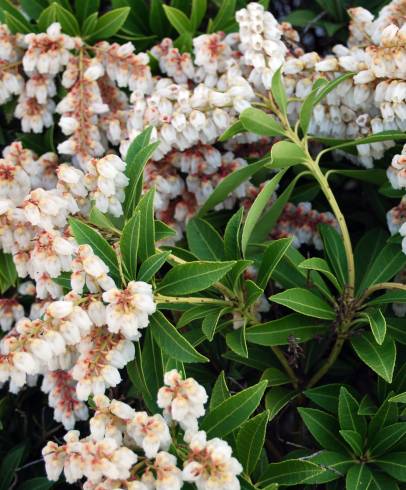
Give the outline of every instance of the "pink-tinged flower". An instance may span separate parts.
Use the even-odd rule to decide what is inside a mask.
[[[149,323],[148,317],[156,311],[156,305],[153,298],[152,288],[149,284],[139,281],[131,281],[125,290],[120,290],[114,288],[103,293],[103,301],[109,303],[106,309],[106,319],[109,331],[115,333],[121,332],[127,338],[131,340],[138,340],[141,334],[138,330],[147,327]]]
[[[192,378],[183,379],[178,371],[174,369],[166,373],[164,377],[164,382],[166,386],[162,387],[158,392],[158,397],[157,402],[159,407],[164,409],[164,414],[169,420],[173,420],[179,423],[183,429],[188,429],[197,430],[197,419],[205,414],[204,404],[207,402],[207,394],[203,386],[199,384]]]
[[[190,451],[187,461],[185,463],[183,471],[183,479],[188,482],[195,483],[198,490],[240,490],[240,484],[237,477],[243,470],[241,465],[232,455],[232,450],[228,443],[218,438],[207,441],[205,431],[186,433],[185,438],[189,445]]]
[[[54,408],[54,419],[62,423],[65,429],[69,430],[73,428],[77,420],[87,420],[88,416],[88,407],[81,401],[79,401],[76,395],[76,383],[68,372],[61,370],[48,371],[44,376],[41,386],[41,390],[48,394],[48,405]]]
[[[92,249],[89,245],[80,245],[77,250],[76,256],[72,263],[71,286],[73,291],[79,294],[82,294],[85,284],[91,293],[96,293],[100,291],[100,289],[109,290],[115,287],[113,279],[108,276],[109,268],[99,257],[95,255]]]
[[[48,28],[46,33],[35,34],[33,33],[27,34],[24,39],[25,42],[28,46],[23,58],[23,66],[25,71],[29,74],[37,71],[41,74],[46,74],[55,75],[62,70],[68,62],[70,55],[69,51],[79,46],[80,40],[76,39],[61,33],[61,27],[59,23],[53,23]]]
[[[171,442],[171,438],[167,424],[163,417],[159,413],[149,417],[146,412],[136,412],[127,425],[127,433],[133,438],[137,445],[143,449],[147,458],[154,458],[157,454],[159,450],[167,450],[169,447]]]
[[[144,482],[148,489],[153,488],[157,490],[180,490],[183,484],[182,473],[180,469],[176,465],[176,457],[166,452],[162,451],[156,455],[153,465],[152,465],[146,470],[142,476],[142,482]]]

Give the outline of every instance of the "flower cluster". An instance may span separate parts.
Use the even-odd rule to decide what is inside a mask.
[[[95,412],[90,421],[90,435],[80,439],[80,432],[71,430],[66,434],[62,446],[50,440],[42,451],[49,480],[57,480],[63,471],[67,483],[73,483],[85,477],[84,488],[88,490],[122,488],[128,490],[147,490],[153,488],[161,490],[180,490],[185,482],[194,483],[198,490],[240,490],[240,484],[237,477],[242,471],[241,465],[232,455],[232,450],[227,442],[218,438],[208,440],[205,431],[198,431],[197,418],[205,414],[203,405],[207,400],[206,390],[192,378],[183,379],[177,370],[173,370],[165,374],[165,386],[159,390],[158,403],[163,400],[165,411],[171,410],[172,427],[177,422],[185,429],[182,419],[184,413],[189,428],[184,432],[183,439],[188,451],[177,451],[177,457],[169,451],[180,442],[172,438],[168,424],[160,414],[149,416],[146,412],[137,411],[126,403],[100,395],[94,396]]]

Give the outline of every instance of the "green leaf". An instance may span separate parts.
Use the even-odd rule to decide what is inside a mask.
[[[385,427],[371,435],[370,439],[368,442],[369,449],[372,456],[380,456],[388,451],[400,441],[405,439],[406,433],[406,422],[398,422],[391,425]]]
[[[338,408],[338,416],[341,429],[346,430],[354,431],[358,433],[363,437],[366,435],[367,427],[366,421],[364,417],[359,415],[358,414],[359,405],[357,401],[345,387],[342,387],[340,390]]]
[[[354,464],[349,470],[346,476],[346,490],[368,490],[372,480],[372,474],[370,470],[366,464],[362,463],[363,464]]]
[[[159,310],[150,317],[150,328],[156,342],[167,355],[173,358],[186,363],[203,362],[207,362],[208,359],[195,350],[193,346],[186,340],[166,318]]]
[[[149,410],[153,413],[155,413],[159,410],[157,406],[156,399],[156,393],[152,393],[151,388],[147,383],[143,369],[142,362],[142,357],[140,347],[140,342],[135,343],[136,356],[134,360],[127,364],[127,372],[133,386],[136,391],[142,395],[143,401]]]
[[[245,128],[240,120],[239,120],[234,123],[220,136],[218,140],[221,142],[227,141],[227,140],[232,138],[234,136],[242,132],[245,132]]]
[[[86,244],[90,245],[93,251],[98,257],[102,259],[109,269],[109,273],[116,280],[118,280],[120,276],[118,266],[117,258],[113,249],[105,239],[95,230],[86,224],[74,218],[69,218],[69,223],[74,237],[79,245]]]
[[[240,120],[243,126],[246,130],[258,135],[271,137],[278,136],[284,136],[285,134],[283,127],[271,116],[267,114],[261,110],[251,107],[244,110],[240,115]]]
[[[90,36],[94,30],[96,26],[98,18],[98,12],[94,12],[94,13],[90,15],[84,20],[81,31],[83,39],[84,38],[86,38]]]
[[[393,375],[396,358],[396,347],[395,343],[388,335],[382,345],[377,345],[373,336],[371,333],[368,332],[361,335],[352,337],[351,344],[361,360],[386,381],[391,384]]]
[[[406,291],[404,290],[393,289],[388,291],[365,304],[368,306],[373,306],[385,304],[398,303],[406,303]]]
[[[190,250],[200,259],[205,260],[211,260],[215,261],[224,259],[224,246],[223,241],[216,229],[206,221],[199,218],[195,217],[188,221],[186,228],[186,234]]]
[[[140,235],[140,212],[136,212],[126,224],[123,229],[120,241],[120,249],[124,264],[128,273],[128,279],[135,280],[137,272],[137,257]]]
[[[401,482],[406,482],[406,452],[395,452],[386,454],[379,457],[374,460],[377,466],[387,473],[389,475]]]
[[[402,141],[406,139],[405,133],[400,131],[385,131],[368,136],[359,138],[349,141],[341,142],[332,146],[331,146],[326,150],[330,151],[354,147],[358,145],[369,144],[385,141]]]
[[[163,366],[163,358],[161,350],[155,340],[151,329],[146,329],[145,339],[142,352],[142,365],[145,381],[153,397],[156,398],[158,391],[164,384],[163,379],[164,375]]]
[[[100,0],[75,0],[75,14],[80,24],[82,24],[92,13],[98,12],[100,4]]]
[[[7,19],[11,19],[12,18],[15,23],[14,26],[20,26],[20,28],[25,30],[17,31],[12,32],[20,32],[24,33],[29,32],[33,32],[35,29],[27,20],[23,14],[19,10],[19,9],[14,6],[11,1],[7,0],[0,0],[0,6],[1,10],[0,12],[4,17],[8,23]],[[10,25],[9,28],[13,29]]]
[[[25,450],[25,445],[20,445],[13,447],[2,459],[0,466],[0,490],[9,490],[15,474],[16,470],[20,465],[22,461]]]
[[[227,386],[225,378],[224,371],[222,371],[216,380],[215,384],[214,384],[210,399],[209,408],[210,412],[212,411],[225,400],[231,396]]]
[[[114,225],[108,216],[104,214],[98,209],[94,206],[93,206],[90,212],[89,219],[90,223],[98,227],[99,228],[109,230],[114,230],[115,226]]]
[[[213,340],[213,339],[220,317],[224,314],[225,308],[219,308],[208,311],[206,306],[206,314],[203,320],[202,325],[202,331],[209,341]]]
[[[194,30],[191,21],[187,17],[181,10],[171,7],[167,5],[163,5],[164,11],[169,21],[179,34],[181,35],[185,33],[193,33]]]
[[[235,262],[219,262],[197,261],[188,263],[177,265],[167,273],[157,288],[157,292],[173,296],[180,295],[184,295],[205,290],[223,277],[233,266]]]
[[[238,460],[242,465],[246,474],[251,475],[255,468],[260,456],[264,444],[268,419],[268,413],[265,411],[244,423],[237,435],[237,447],[236,456]]]
[[[242,220],[244,212],[243,208],[240,208],[230,219],[227,224],[224,234],[224,242],[225,258],[229,260],[237,259],[241,258],[240,236],[240,232]]]
[[[48,7],[48,2],[45,0],[20,0],[20,3],[25,13],[31,18],[35,20],[41,15],[42,11]]]
[[[348,280],[347,276],[348,272],[347,267],[347,260],[343,243],[342,238],[335,229],[330,226],[322,223],[319,228],[324,247],[325,253],[333,271],[334,271],[335,275],[341,286],[345,286]]]
[[[338,403],[337,403],[340,391],[342,385],[337,383],[319,386],[313,388],[307,389],[303,392],[305,396],[318,405],[322,408],[334,414],[338,414]]]
[[[303,485],[309,480],[323,473],[325,469],[315,464],[308,461],[296,460],[287,460],[277,463],[270,463],[263,474],[261,474],[259,484],[263,486],[275,483],[285,486]]]
[[[269,346],[288,345],[292,337],[299,343],[304,342],[326,331],[326,323],[320,323],[315,319],[297,314],[291,314],[281,318],[253,326],[247,329],[246,333],[247,341],[258,345]]]
[[[268,383],[268,387],[289,384],[291,381],[288,375],[283,371],[277,368],[273,367],[269,367],[263,372],[261,376],[261,380],[266,380]]]
[[[394,403],[406,403],[406,392],[404,392],[390,397],[388,400],[389,402]]]
[[[386,322],[385,318],[380,309],[369,309],[362,313],[361,316],[367,319],[371,328],[371,330],[376,342],[380,345],[384,342],[386,334]]]
[[[359,433],[352,430],[340,430],[339,432],[342,437],[356,455],[361,456],[363,452],[363,441],[362,437]]]
[[[155,192],[154,188],[150,188],[147,192],[140,200],[137,205],[134,212],[135,214],[139,214],[140,218],[140,229],[143,232],[139,234],[139,247],[138,252],[140,260],[144,261],[155,254],[155,234],[154,211],[154,198]]]
[[[398,421],[398,408],[396,404],[391,404],[387,399],[379,408],[374,415],[369,425],[368,431],[369,437],[373,436],[374,434],[382,428],[390,425]]]
[[[14,263],[13,258],[11,254],[6,254],[2,251],[0,251],[0,292],[3,293],[16,284],[18,277],[16,269]]]
[[[381,250],[366,273],[361,282],[359,289],[359,293],[363,292],[367,288],[377,283],[390,281],[399,271],[406,267],[406,256],[398,245],[389,243]]]
[[[62,30],[65,33],[72,36],[76,36],[80,35],[80,29],[79,24],[77,20],[73,14],[68,10],[62,7],[61,5],[57,4],[57,21],[61,24]]]
[[[219,31],[224,30],[230,20],[234,17],[236,6],[236,0],[222,0],[220,8],[217,14],[211,23],[210,23],[208,32],[211,33]]]
[[[368,395],[365,395],[361,400],[360,404],[359,405],[358,414],[361,415],[374,415],[377,409],[376,405],[374,404]]]
[[[176,231],[161,221],[159,220],[154,220],[155,236],[155,241],[157,241],[164,240],[168,238],[175,237],[176,235]]]
[[[311,291],[301,288],[292,288],[280,293],[275,294],[270,297],[271,301],[282,305],[304,315],[316,318],[328,320],[335,320],[336,314],[332,306]]]
[[[270,162],[270,157],[266,157],[258,161],[235,171],[226,176],[216,187],[214,191],[198,211],[197,216],[201,217],[205,215],[209,210],[213,208],[218,204],[224,201],[228,196],[231,193],[242,183],[250,178],[267,164]]]
[[[138,281],[150,282],[150,281],[163,265],[166,261],[169,255],[170,255],[170,251],[166,251],[162,252],[159,252],[149,257],[144,261],[140,267],[138,277]]]
[[[396,481],[391,478],[380,472],[374,471],[372,474],[372,480],[370,486],[368,490],[399,490],[399,487]]]
[[[259,267],[257,281],[258,285],[263,289],[265,289],[272,274],[278,264],[290,246],[292,242],[292,238],[283,238],[278,240],[272,241],[267,247],[263,255],[262,260]]]
[[[129,185],[127,186],[124,204],[125,216],[131,216],[138,203],[141,196],[142,188],[142,178],[144,169],[146,164],[155,150],[159,146],[159,142],[151,143],[139,149],[140,141],[143,141],[150,132],[148,128],[136,138],[128,149],[126,157],[126,174],[129,179]]]
[[[304,135],[306,135],[308,131],[309,125],[313,114],[313,110],[315,105],[315,101],[319,91],[322,86],[327,84],[329,82],[323,78],[318,78],[313,85],[312,90],[309,94],[304,100],[301,107],[299,116],[300,126],[302,130]],[[302,14],[303,16],[301,20],[306,18],[305,11],[299,11],[292,12],[292,13],[289,17],[296,14],[296,18],[299,13],[303,12]],[[309,16],[313,19],[317,15],[313,12],[309,12]],[[291,23],[294,25],[299,25],[297,21],[296,23]]]
[[[50,481],[45,477],[36,477],[27,480],[17,487],[18,489],[19,490],[48,490],[52,488],[55,484],[55,482],[51,481]]]
[[[217,437],[224,437],[245,422],[255,410],[259,404],[266,388],[266,381],[261,382],[242,391],[225,400],[206,415],[201,424],[201,429],[206,431],[208,438]]]
[[[297,164],[304,163],[306,160],[306,156],[301,147],[294,143],[286,140],[283,140],[273,144],[271,149],[272,165],[273,168],[285,168],[293,166]]]
[[[339,436],[339,427],[336,418],[327,413],[317,409],[299,407],[298,410],[301,417],[308,430],[316,440],[322,447],[333,451],[340,450],[347,452],[347,447],[342,441]]]
[[[167,35],[170,30],[170,25],[168,21],[165,13],[163,9],[163,0],[151,0],[150,4],[149,17],[149,26],[151,31],[155,34],[161,39]]]
[[[273,420],[284,407],[292,400],[297,396],[296,392],[290,389],[283,387],[272,387],[267,393],[265,399],[265,406],[268,411],[269,415],[269,421]]]
[[[269,181],[265,185],[256,198],[250,208],[247,215],[243,229],[241,243],[243,255],[246,256],[246,252],[251,235],[265,208],[284,174],[284,171],[281,171]]]
[[[227,345],[231,350],[237,354],[242,357],[248,357],[248,351],[246,341],[246,324],[226,335],[226,341]]]
[[[308,480],[306,484],[320,484],[336,480],[344,476],[348,469],[354,462],[352,458],[348,455],[333,451],[323,450],[315,453],[315,455],[308,460],[326,469],[324,473]]]
[[[285,89],[282,80],[282,67],[279,67],[275,73],[272,78],[271,89],[272,96],[282,113],[286,115],[287,113],[287,109],[288,101]]]
[[[181,328],[187,325],[191,322],[197,319],[203,318],[209,314],[213,311],[217,311],[220,307],[218,305],[206,304],[200,304],[192,307],[183,312],[177,323],[177,329]]]
[[[197,32],[197,30],[204,18],[207,8],[207,0],[192,0],[191,21],[194,33],[196,30]]]
[[[299,266],[300,268],[310,270],[316,270],[318,271],[328,278],[338,291],[342,291],[342,287],[338,282],[336,278],[332,272],[327,262],[321,258],[315,257],[313,258],[307,259],[300,263]]]
[[[89,37],[89,41],[94,41],[103,39],[107,39],[115,35],[121,28],[124,24],[130,12],[130,7],[121,7],[123,8],[114,9],[101,16],[98,20],[94,30]]]
[[[12,33],[20,33],[24,34],[32,32],[33,28],[25,18],[21,19],[21,18],[6,10],[4,13],[5,24],[6,23]]]

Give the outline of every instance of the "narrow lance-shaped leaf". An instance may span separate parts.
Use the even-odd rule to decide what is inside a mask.
[[[284,174],[284,171],[282,171],[265,184],[265,185],[254,201],[248,212],[243,229],[241,243],[242,241],[242,250],[244,255],[246,255],[248,244],[253,230],[267,204]]]
[[[328,320],[332,320],[336,318],[336,314],[333,307],[314,293],[308,290],[300,288],[292,288],[282,292],[271,296],[269,300],[287,307],[297,312],[307,316]]]
[[[140,235],[140,213],[136,212],[126,224],[123,229],[120,241],[120,249],[124,264],[130,280],[135,280],[137,272],[137,257]]]
[[[362,316],[366,318],[369,323],[372,333],[377,343],[380,345],[384,342],[386,334],[386,320],[380,309],[369,309],[362,313]]]
[[[276,136],[284,136],[285,133],[283,127],[277,122],[275,118],[258,109],[250,107],[244,110],[240,115],[240,120],[243,126],[246,130],[258,135],[271,137]]]
[[[173,296],[190,294],[204,290],[211,286],[222,278],[233,266],[235,262],[209,262],[202,261],[198,262],[193,262],[177,265],[167,273],[157,288],[157,292]]]
[[[238,433],[237,440],[237,455],[238,459],[243,466],[246,473],[249,475],[254,471],[262,450],[265,440],[266,428],[268,421],[268,413],[265,411],[246,422],[241,428]]]
[[[150,327],[153,335],[156,342],[167,355],[182,362],[194,363],[197,362],[208,362],[207,358],[199,353],[195,349],[176,329],[159,310],[150,317]]]
[[[394,341],[387,335],[381,346],[377,344],[372,334],[367,332],[360,335],[351,337],[351,343],[355,351],[362,361],[386,381],[391,384],[393,375],[396,358],[396,346]]]
[[[201,428],[206,431],[209,438],[214,437],[224,437],[242,424],[252,414],[259,404],[267,385],[266,381],[263,381],[250,387],[227,399],[221,403],[206,416],[201,424]]]

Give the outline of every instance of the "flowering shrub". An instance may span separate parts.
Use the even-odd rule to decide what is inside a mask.
[[[0,489],[82,488],[88,490],[274,490],[285,486],[351,490],[400,489],[406,482],[405,364],[406,264],[406,1],[371,2],[372,14],[359,2],[345,13],[344,2],[317,1],[327,17],[307,9],[293,10],[285,20],[276,18],[265,3],[187,1],[113,1],[107,6],[94,1],[0,1],[0,99],[2,119],[0,177]],[[307,33],[323,30],[343,40],[329,49],[309,50]]]

